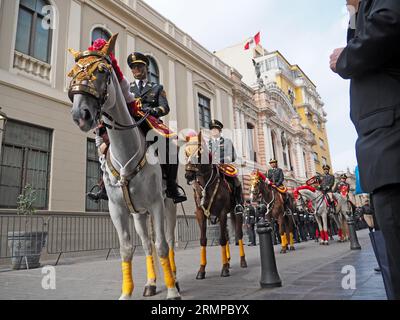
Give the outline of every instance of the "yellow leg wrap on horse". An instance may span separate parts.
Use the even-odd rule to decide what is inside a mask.
[[[239,247],[240,257],[244,257],[245,256],[244,249],[243,240],[239,240]]]
[[[172,272],[176,273],[176,272],[175,255],[174,250],[170,249],[169,252],[169,259],[171,267]]]
[[[284,233],[281,237],[281,245],[282,247],[286,247],[288,243],[287,242],[286,233]]]
[[[154,267],[154,263],[153,256],[146,256],[146,260],[147,274],[147,279],[150,280],[156,280],[156,276]]]
[[[168,257],[164,258],[160,257],[160,261],[163,269],[164,274],[164,278],[165,284],[168,289],[174,288],[175,286],[175,278],[172,272],[170,264],[169,259]]]
[[[207,264],[206,251],[206,247],[201,246],[203,247],[201,247],[200,260],[200,265],[202,266],[206,266]]]
[[[229,262],[231,258],[230,249],[229,243],[227,243],[226,248],[226,253],[227,259]]]
[[[226,251],[226,244],[225,246],[221,246],[222,263],[224,265],[228,263],[228,261]]]
[[[122,293],[126,295],[131,295],[133,291],[134,285],[132,277],[132,263],[130,262],[122,262],[122,270],[123,280],[122,289]]]
[[[294,236],[292,232],[290,234],[290,245],[293,246],[294,244]]]

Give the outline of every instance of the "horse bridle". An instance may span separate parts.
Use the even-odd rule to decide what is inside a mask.
[[[261,190],[259,186],[258,188],[258,198],[261,198],[262,203],[265,205],[266,205],[267,210],[265,214],[265,217],[267,217],[270,213],[273,206],[275,202],[275,195],[272,189],[272,199],[268,204],[261,195]],[[257,183],[258,184],[260,184],[260,177]],[[253,195],[253,190],[252,193]]]
[[[76,64],[80,69],[73,77],[70,83],[68,94],[70,101],[73,102],[73,98],[75,94],[84,94],[92,96],[96,100],[97,104],[96,110],[97,110],[95,119],[96,123],[101,123],[101,116],[103,116],[113,123],[112,125],[104,123],[104,126],[108,129],[116,130],[120,131],[133,129],[138,127],[150,116],[150,111],[146,112],[143,117],[132,125],[124,125],[114,120],[112,116],[101,110],[109,97],[108,91],[108,87],[111,83],[112,67],[112,63],[109,56],[99,51],[84,51],[78,55],[75,59]],[[92,80],[93,79],[77,80],[78,75],[82,73],[88,73],[89,68],[96,64],[98,64],[92,73],[97,70],[100,72],[106,72],[106,85],[105,85],[102,93],[99,93]],[[79,61],[88,57],[97,57],[99,58],[84,65],[80,64]],[[139,99],[137,103],[141,103]]]

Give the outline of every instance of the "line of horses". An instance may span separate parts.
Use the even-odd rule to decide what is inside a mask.
[[[94,129],[101,119],[107,127],[110,143],[108,154],[100,156],[101,167],[109,201],[110,215],[119,237],[122,275],[122,291],[120,299],[128,299],[133,295],[134,285],[132,274],[133,249],[129,227],[129,217],[133,214],[135,229],[141,240],[146,257],[147,281],[143,294],[145,297],[156,295],[156,259],[158,259],[162,268],[167,289],[167,299],[172,300],[181,299],[180,289],[178,285],[175,258],[175,249],[176,205],[166,195],[160,165],[150,165],[146,160],[147,144],[138,124],[129,114],[121,87],[108,57],[114,49],[118,34],[114,35],[101,51],[91,51],[81,52],[70,50],[74,57],[76,63],[69,75],[72,79],[69,91],[69,96],[73,104],[71,112],[74,121],[82,131],[87,132]],[[210,164],[208,147],[201,134],[190,136],[185,146],[186,164],[186,179],[193,187],[197,218],[201,232],[200,267],[196,277],[200,280],[205,278],[207,261],[206,251],[207,243],[206,235],[207,221],[219,222],[220,230],[221,262],[221,277],[228,277],[231,259],[227,227],[228,213],[235,226],[236,236],[239,242],[240,265],[243,269],[247,267],[243,242],[243,212],[235,212],[235,201],[230,187],[217,165]],[[260,199],[267,207],[267,218],[275,218],[279,224],[279,231],[282,238],[282,253],[294,249],[294,227],[291,213],[297,210],[307,210],[307,204],[310,200],[321,231],[321,243],[327,243],[327,218],[329,214],[329,208],[319,192],[306,189],[298,189],[295,197],[289,194],[288,209],[284,208],[284,198],[258,171],[252,175],[250,192],[252,200]],[[338,214],[334,215],[339,226],[343,225],[348,203],[338,196]]]

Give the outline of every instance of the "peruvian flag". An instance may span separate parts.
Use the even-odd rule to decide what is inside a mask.
[[[254,44],[255,44],[256,47],[260,42],[261,41],[260,32],[258,32],[255,36],[248,41],[246,43],[244,48],[245,50],[249,50],[251,45]]]

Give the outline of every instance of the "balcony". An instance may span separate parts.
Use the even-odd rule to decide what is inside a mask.
[[[48,81],[50,81],[51,65],[47,63],[41,61],[25,54],[15,51],[14,54],[14,60],[13,67],[16,69],[21,71],[26,74]]]

